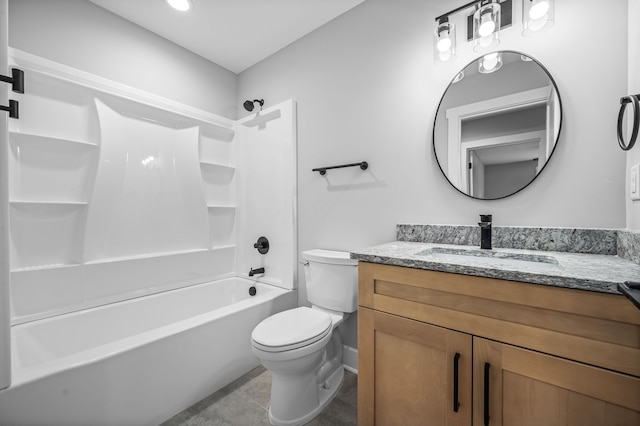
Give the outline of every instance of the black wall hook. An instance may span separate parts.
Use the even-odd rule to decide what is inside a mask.
[[[619,145],[623,151],[628,151],[635,145],[638,135],[640,127],[640,94],[635,95],[625,96],[620,99],[621,107],[618,115],[617,126],[617,137]],[[632,107],[632,118],[633,122],[632,129],[632,133],[628,143],[624,142],[623,122],[625,111],[629,103]]]
[[[19,117],[19,105],[18,101],[13,100],[9,100],[9,106],[4,106],[0,105],[0,110],[9,112],[9,117],[11,118],[18,119]]]
[[[23,94],[24,92],[24,72],[21,70],[16,68],[12,68],[11,73],[12,77],[5,76],[0,74],[0,81],[12,84],[12,91]]]

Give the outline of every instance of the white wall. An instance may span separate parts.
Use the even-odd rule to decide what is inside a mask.
[[[628,89],[624,96],[631,94],[640,94],[640,28],[637,22],[637,16],[640,16],[640,0],[628,0],[628,55],[629,59],[628,66]],[[629,191],[629,176],[631,166],[640,163],[640,141],[637,141],[635,147],[627,153],[627,166],[625,170],[626,184],[626,210],[627,218],[626,225],[628,229],[640,230],[640,201],[633,201],[628,197]]]
[[[617,147],[614,125],[620,93],[626,92],[627,34],[627,5],[623,0],[608,3],[607,20],[622,23],[604,32],[591,31],[591,23],[601,20],[596,1],[561,1],[556,6],[556,25],[535,39],[520,36],[518,7],[515,27],[504,30],[501,48],[524,51],[544,63],[555,79],[563,101],[564,119],[559,145],[545,172],[525,191],[508,199],[484,202],[464,197],[448,185],[438,170],[431,148],[431,130],[437,104],[451,77],[476,56],[467,43],[459,43],[459,57],[454,64],[437,67],[433,64],[431,34],[435,16],[450,9],[450,1],[404,0],[400,1],[370,0],[239,75],[239,99],[261,96],[269,105],[290,97],[297,99],[299,124],[300,250],[320,246],[346,250],[392,240],[396,222],[474,224],[480,212],[492,212],[497,225],[517,225],[620,228],[625,226],[623,167],[626,155]],[[335,177],[332,187],[319,174],[310,172],[312,167],[361,160],[369,160],[370,170],[363,173],[352,168],[328,174]]]
[[[394,240],[396,223],[475,224],[480,213],[493,213],[495,225],[515,225],[611,228],[625,228],[624,168],[626,156],[617,146],[615,128],[619,98],[627,89],[627,1],[619,0],[607,2],[606,22],[617,22],[605,31],[594,31],[594,23],[602,21],[601,4],[594,0],[565,0],[556,2],[556,25],[539,37],[521,37],[520,1],[514,1],[516,26],[503,31],[500,49],[522,51],[544,64],[555,80],[563,101],[564,121],[557,149],[543,173],[526,190],[502,200],[480,201],[463,196],[450,186],[441,174],[432,151],[432,125],[438,103],[450,79],[476,56],[467,42],[458,41],[458,59],[452,64],[434,66],[432,44],[435,17],[452,9],[455,5],[446,0],[368,0],[345,14],[240,74],[238,100],[260,97],[270,105],[292,97],[298,102],[299,251],[317,247],[349,250]],[[329,172],[326,178],[310,171],[313,167],[367,160],[370,170],[348,169]],[[301,303],[306,300],[301,287]]]
[[[9,45],[18,49],[143,90],[232,119],[236,118],[236,101],[237,75],[188,51],[101,8],[86,0],[9,0]]]
[[[8,197],[8,186],[2,185],[0,189],[0,319],[0,389],[7,387],[11,384],[10,326],[9,261],[9,233],[8,224],[9,220]],[[8,5],[7,0],[0,0],[0,74],[7,75],[7,45],[8,33],[7,29],[8,15]],[[0,182],[7,182],[8,172],[8,157],[9,153],[7,136],[8,118],[4,110],[0,116],[0,143],[3,148],[0,151]],[[0,103],[6,106],[9,90],[8,85],[3,84],[0,88]]]

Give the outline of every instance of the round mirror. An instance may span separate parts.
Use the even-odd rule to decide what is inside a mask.
[[[532,182],[545,166],[554,150],[560,131],[562,119],[561,101],[555,82],[544,66],[529,56],[514,51],[501,51],[488,54],[472,62],[455,76],[442,97],[435,118],[433,132],[433,145],[438,164],[448,181],[459,191],[471,197],[486,200],[504,198],[521,190]]]

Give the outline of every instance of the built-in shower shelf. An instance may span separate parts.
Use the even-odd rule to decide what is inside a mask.
[[[227,165],[201,160],[200,163],[202,167],[213,169],[213,170],[218,169],[222,171],[226,171],[228,173],[232,173],[235,171],[235,167]]]
[[[215,124],[207,123],[202,123],[200,130],[200,137],[223,142],[228,143],[232,141],[235,135],[235,131],[233,129]]]
[[[56,264],[46,264],[24,267],[16,268],[12,268],[11,271],[13,273],[24,273],[36,271],[40,271],[58,269],[69,268],[73,268],[81,266],[81,264],[75,263],[60,263]]]
[[[236,206],[228,205],[222,205],[208,204],[207,207],[209,209],[222,209],[235,210],[236,208]]]
[[[136,255],[116,257],[98,259],[85,262],[85,265],[90,265],[108,263],[121,262],[126,261],[148,259],[152,259],[182,255],[199,253],[208,251],[208,249],[204,248],[202,249],[197,249],[181,250],[164,252],[150,253],[145,253]]]
[[[97,144],[89,141],[55,137],[41,135],[33,133],[29,133],[10,131],[9,133],[11,141],[15,143],[35,143],[60,144],[93,147],[97,147]]]
[[[45,200],[47,201],[33,200],[11,200],[10,204],[14,205],[35,206],[75,206],[80,207],[88,205],[88,202],[76,201],[53,201]]]
[[[236,245],[232,244],[227,244],[225,245],[215,245],[211,247],[211,250],[215,251],[216,250],[220,250],[235,249],[236,247]]]

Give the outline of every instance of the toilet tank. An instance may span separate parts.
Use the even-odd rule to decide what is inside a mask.
[[[305,261],[305,277],[308,301],[312,304],[323,308],[341,312],[353,312],[357,310],[357,289],[358,285],[357,272],[357,260],[351,259],[349,252],[345,252],[320,249],[302,251],[302,256]]]

